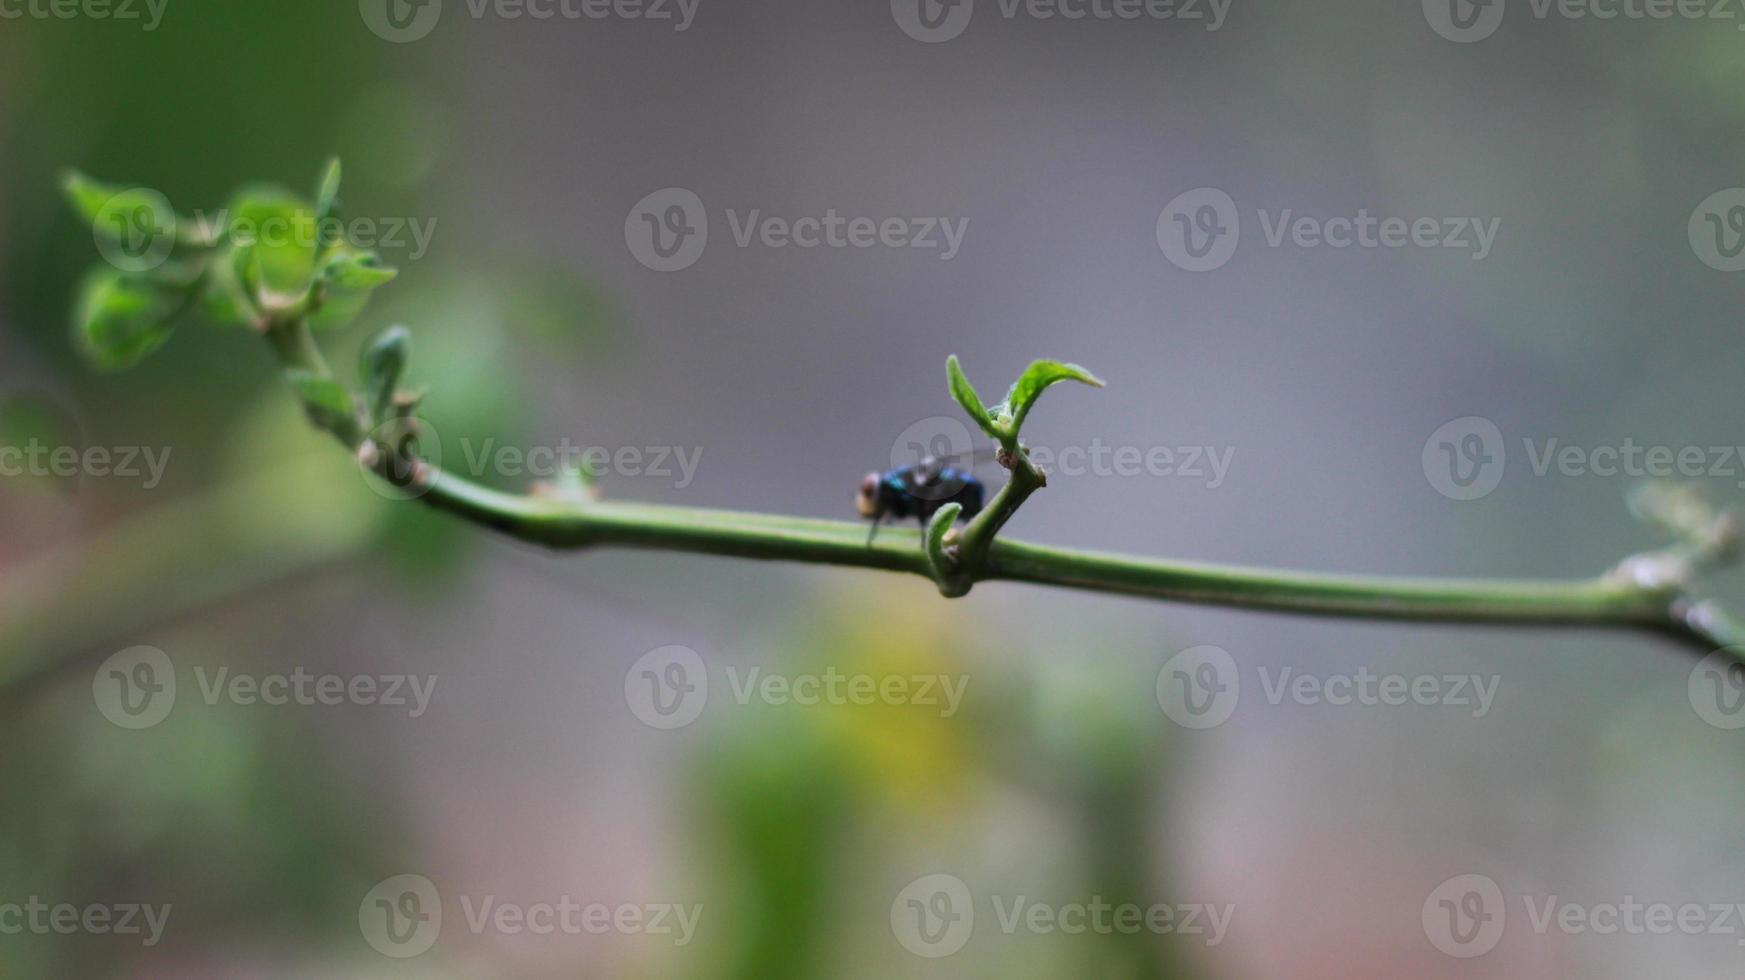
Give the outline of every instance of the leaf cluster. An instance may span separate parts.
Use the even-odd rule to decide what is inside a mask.
[[[276,323],[300,319],[316,330],[336,330],[350,324],[364,308],[372,292],[397,275],[375,252],[348,242],[340,216],[340,163],[328,163],[312,201],[275,185],[252,185],[235,194],[217,214],[179,214],[161,194],[146,188],[121,188],[70,170],[62,179],[63,190],[75,211],[89,223],[100,250],[112,261],[94,268],[82,282],[73,325],[78,346],[96,368],[114,371],[131,367],[165,343],[183,320],[195,313],[216,325],[268,330]]]

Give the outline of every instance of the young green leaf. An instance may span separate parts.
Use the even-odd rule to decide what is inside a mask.
[[[318,231],[315,213],[311,205],[288,191],[269,185],[256,185],[236,195],[229,206],[227,233],[236,244],[240,270],[258,262],[258,281],[251,283],[244,277],[245,285],[285,296],[300,296],[316,273]]]
[[[251,245],[236,244],[231,251],[228,263],[238,290],[246,303],[248,309],[259,309],[263,275],[261,259],[255,247]]]
[[[186,296],[144,279],[125,276],[114,270],[99,269],[91,273],[82,285],[74,323],[80,349],[99,370],[116,371],[131,367],[164,343],[173,331],[174,322],[183,307]]]
[[[410,333],[404,326],[396,325],[384,331],[366,348],[362,356],[360,370],[366,402],[370,410],[372,423],[379,424],[393,416],[393,401],[409,359],[410,347]]]
[[[206,276],[200,300],[200,313],[207,321],[220,326],[247,326],[253,321],[253,303],[245,289],[232,253],[220,253],[206,269]]]
[[[62,175],[62,188],[73,208],[98,234],[115,241],[126,241],[137,235],[140,229],[167,229],[173,231],[176,242],[182,245],[205,247],[212,245],[214,240],[209,225],[179,216],[160,193],[147,188],[126,188],[97,181],[77,171],[69,170]]]
[[[315,211],[318,222],[324,222],[335,215],[338,203],[338,196],[342,173],[341,164],[339,158],[331,158],[327,164],[317,190]]]
[[[326,289],[318,306],[308,316],[307,321],[310,329],[318,333],[335,332],[348,326],[354,322],[368,304],[370,292],[355,290],[346,291]]]
[[[322,272],[317,284],[321,301],[309,320],[310,328],[322,333],[337,330],[350,324],[366,307],[374,289],[395,278],[397,270],[381,265],[376,255],[342,242],[334,245],[324,256],[321,263]]]
[[[362,439],[354,398],[343,386],[331,379],[300,369],[287,370],[287,378],[303,403],[312,423],[333,433],[349,446],[354,446]]]
[[[982,430],[997,440],[1002,440],[1006,437],[995,425],[993,420],[976,391],[965,376],[956,355],[949,355],[947,364],[949,390],[953,398]]]
[[[69,201],[82,218],[89,222],[96,222],[103,212],[106,205],[124,189],[117,186],[101,183],[76,170],[66,170],[62,176],[62,187]]]
[[[930,519],[925,532],[925,546],[930,556],[934,556],[936,563],[944,554],[945,540],[962,510],[962,504],[951,502],[941,506]]]
[[[397,275],[398,269],[381,265],[379,257],[372,252],[340,249],[325,264],[322,273],[323,280],[333,288],[343,290],[367,290],[376,288],[393,280]]]
[[[993,410],[994,414],[1002,417],[1002,424],[1011,437],[1016,438],[1030,409],[1042,392],[1052,385],[1065,381],[1075,381],[1096,387],[1103,387],[1105,383],[1079,365],[1049,360],[1039,360],[1032,363],[1010,389],[1004,402]]]
[[[955,558],[947,551],[946,540],[962,509],[960,504],[954,502],[943,505],[931,518],[924,531],[923,544],[933,579],[943,595],[957,597],[967,594],[971,582],[957,574]]]

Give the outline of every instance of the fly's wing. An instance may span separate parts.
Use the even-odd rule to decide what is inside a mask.
[[[957,498],[968,484],[976,481],[968,470],[944,464],[940,459],[929,458],[919,465],[900,471],[902,491],[908,496],[918,502],[917,511],[923,517],[930,515],[939,505]]]
[[[944,472],[951,469],[959,469],[967,472],[975,466],[993,461],[998,453],[996,447],[986,446],[965,452],[926,457],[912,468],[920,482],[931,482]]]

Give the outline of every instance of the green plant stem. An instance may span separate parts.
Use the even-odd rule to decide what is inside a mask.
[[[1031,495],[1046,485],[1046,477],[1030,461],[1026,452],[1019,447],[1014,439],[1002,447],[1003,459],[1010,464],[1010,477],[983,511],[967,524],[959,545],[957,574],[967,577],[972,582],[976,575],[985,572],[989,553],[998,533]]]
[[[1432,579],[1335,575],[1182,562],[1031,544],[994,537],[1022,501],[1045,482],[1020,450],[1013,461],[1013,477],[960,539],[954,595],[982,581],[1011,581],[1198,604],[1372,620],[1626,628],[1658,632],[1704,653],[1745,642],[1745,625],[1713,603],[1697,602],[1677,578],[1633,576],[1629,560],[1612,573],[1583,580]],[[910,573],[940,581],[919,532],[895,529],[869,544],[863,524],[732,511],[508,494],[425,465],[418,483],[419,500],[434,508],[522,541],[557,549],[625,547],[751,559],[802,562]],[[286,365],[331,376],[303,323],[276,324],[267,334]],[[389,473],[390,462],[383,458],[378,472]]]
[[[1612,574],[1584,580],[1429,579],[1332,575],[1183,562],[1053,547],[1002,539],[992,541],[975,581],[1012,581],[1199,604],[1378,620],[1635,628],[1661,632],[1707,651],[1745,641],[1745,628],[1712,604],[1696,603],[1675,587],[1643,587]],[[423,500],[430,506],[528,542],[559,549],[618,546],[752,559],[792,561],[905,572],[931,578],[933,573],[917,532],[895,529],[868,546],[863,525],[743,512],[615,502],[574,503],[505,494],[437,471]]]
[[[313,334],[304,321],[296,319],[268,320],[263,332],[266,338],[280,360],[288,368],[301,369],[325,377],[332,377],[332,373],[314,338]]]

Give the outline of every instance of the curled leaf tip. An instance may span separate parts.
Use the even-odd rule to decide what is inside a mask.
[[[1052,360],[1037,360],[1030,365],[1008,391],[1005,401],[994,409],[996,413],[1010,417],[1006,427],[1015,436],[1021,428],[1028,413],[1043,391],[1055,384],[1065,381],[1074,381],[1096,387],[1103,387],[1105,383],[1080,365]]]
[[[969,592],[969,581],[960,574],[950,542],[950,537],[956,520],[962,511],[961,505],[954,502],[943,505],[932,517],[923,532],[922,543],[931,574],[942,595],[951,598],[959,597]]]
[[[999,426],[966,376],[956,355],[950,355],[947,361],[947,370],[949,391],[952,397],[980,428],[991,437],[997,440],[1003,437]]]

